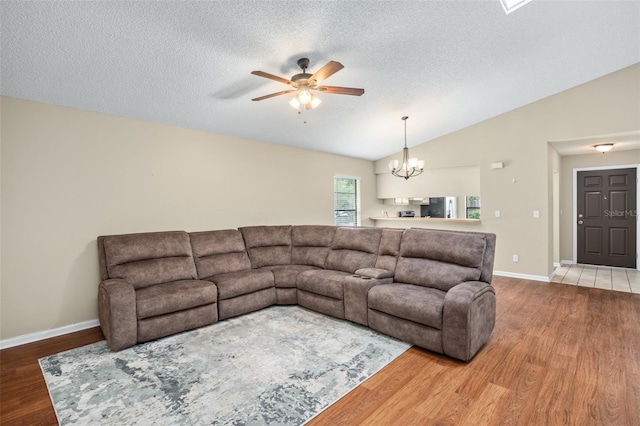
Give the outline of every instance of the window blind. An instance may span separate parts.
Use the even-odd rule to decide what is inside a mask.
[[[340,226],[357,226],[358,222],[358,207],[357,203],[358,179],[354,178],[338,177],[334,177],[334,209],[335,225]]]

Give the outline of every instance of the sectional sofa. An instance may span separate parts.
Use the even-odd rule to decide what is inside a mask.
[[[495,234],[421,229],[361,228],[305,225],[301,226],[250,226],[237,229],[187,233],[180,231],[101,236],[97,238],[101,279],[98,295],[100,325],[111,349],[117,351],[137,344],[275,305],[297,305],[335,317],[355,322],[429,350],[465,361],[469,361],[489,339],[495,323],[495,293],[491,283],[495,249]]]

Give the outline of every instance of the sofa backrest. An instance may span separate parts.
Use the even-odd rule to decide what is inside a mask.
[[[363,268],[371,268],[375,266],[378,250],[383,229],[381,228],[361,228],[339,227],[336,230],[327,259],[324,266],[326,269],[330,269],[353,273],[357,270]]]
[[[299,265],[309,265],[322,268],[325,264],[336,230],[336,226],[314,225],[302,225],[300,226],[293,226],[291,231],[292,251],[292,256],[291,263]]]
[[[239,228],[242,234],[248,252],[252,267],[257,268],[265,266],[280,265],[291,264],[291,225],[283,226],[252,226]]]
[[[383,229],[377,256],[375,267],[388,270],[389,271],[394,272],[399,254],[402,235],[404,231],[403,229],[387,229]]]
[[[188,233],[182,231],[173,231],[169,232],[162,232],[104,236],[97,237],[101,275],[102,280],[110,279],[122,279],[127,281],[137,288],[141,288],[160,283],[188,279],[196,279],[197,275]]]
[[[191,242],[195,264],[198,276],[201,279],[210,277],[221,274],[251,269],[251,265],[241,232],[237,230],[219,230],[217,231],[195,232],[189,234]]]
[[[493,266],[493,258],[495,247],[495,234],[411,228],[404,231],[402,237],[399,256],[395,272],[394,281],[431,287],[446,291],[458,284],[465,281],[484,281],[490,284],[491,274],[487,275],[486,269]]]

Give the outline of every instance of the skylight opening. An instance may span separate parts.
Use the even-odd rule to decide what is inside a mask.
[[[500,0],[500,4],[501,3],[506,14],[508,14],[518,9],[533,0]]]

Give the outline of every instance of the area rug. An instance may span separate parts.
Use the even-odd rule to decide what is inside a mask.
[[[140,345],[118,352],[111,352],[104,341],[40,359],[40,363],[58,419],[60,424],[249,425],[302,425],[404,352],[410,345],[362,326],[294,306],[274,306],[269,308],[198,329]]]

